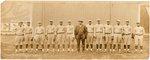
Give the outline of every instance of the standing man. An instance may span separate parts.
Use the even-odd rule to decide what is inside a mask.
[[[46,42],[47,51],[48,53],[49,49],[53,50],[53,52],[55,48],[54,41],[55,43],[56,33],[56,28],[54,24],[53,26],[53,20],[51,20],[50,19],[49,24],[46,28],[46,35],[48,36],[46,36],[48,40]],[[50,47],[51,47],[52,48],[50,48]]]
[[[32,41],[33,33],[33,29],[30,24],[32,23],[28,22],[27,21],[27,25],[25,29],[25,43],[24,47],[25,45],[25,49],[27,52],[30,47],[30,50],[33,50],[33,39]]]
[[[68,24],[66,27],[67,40],[66,42],[68,42],[66,44],[68,45],[66,46],[68,50],[69,51],[73,51],[74,47],[75,42],[74,44],[75,41],[74,36],[74,26],[72,25],[70,20],[69,19]]]
[[[143,49],[143,37],[145,33],[145,31],[143,27],[139,25],[141,24],[139,22],[135,23],[138,25],[134,28],[134,32],[135,38],[134,36],[135,42],[135,54],[137,52],[138,46],[139,44],[140,48],[140,52],[142,53]]]
[[[64,41],[65,43],[65,36],[66,30],[64,26],[63,25],[63,21],[60,21],[60,25],[58,25],[56,29],[57,39],[57,43],[56,41],[58,48],[58,52],[60,49],[61,47],[63,52],[65,47]]]
[[[105,41],[104,44],[105,42],[104,48],[106,53],[107,49],[108,45],[107,47],[108,44],[110,48],[109,47],[111,53],[112,45],[112,25],[111,27],[110,22],[111,21],[107,20],[107,23],[104,28],[105,37]]]
[[[17,54],[18,50],[20,53],[22,51],[24,38],[24,34],[25,28],[23,26],[23,22],[19,22],[18,25],[18,26],[15,30],[15,36],[16,34],[15,43],[16,43],[15,46],[16,50],[15,48]]]
[[[96,45],[97,51],[100,50],[101,51],[102,50],[102,46],[103,40],[104,30],[103,32],[104,28],[103,26],[100,22],[100,19],[97,19],[97,23],[94,28],[94,35],[96,39]]]
[[[41,22],[38,22],[38,25],[35,29],[35,41],[36,47],[36,51],[41,50],[44,52],[44,34],[45,32],[44,27],[43,27]]]
[[[114,36],[113,47],[113,53],[115,50],[118,43],[119,54],[121,50],[122,35],[123,28],[122,27],[120,24],[120,20],[117,20],[117,23],[114,27],[113,32]]]
[[[125,51],[129,52],[131,39],[131,25],[130,27],[129,22],[130,21],[126,20],[126,23],[123,28],[123,33],[124,37],[123,35],[124,41],[124,51],[127,52]]]
[[[79,23],[80,24],[76,26],[74,31],[76,40],[77,40],[77,49],[79,53],[80,49],[80,42],[82,42],[82,51],[86,50],[85,49],[85,40],[87,37],[87,32],[88,34],[87,28],[84,24],[83,26],[83,21],[80,20]]]
[[[91,50],[92,51],[93,48],[93,38],[94,38],[94,26],[92,25],[92,21],[90,20],[89,23],[86,26],[88,30],[87,40],[86,40],[86,48],[87,48],[87,50]],[[91,46],[89,47],[89,46]],[[91,48],[90,48],[91,47]]]

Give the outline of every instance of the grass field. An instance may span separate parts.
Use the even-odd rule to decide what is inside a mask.
[[[14,47],[13,43],[14,45],[14,36],[1,36],[1,58],[4,59],[147,59],[149,54],[148,55],[149,51],[148,49],[149,45],[149,41],[148,38],[144,38],[143,45],[144,43],[144,50],[142,54],[140,53],[125,53],[121,54],[117,53],[102,53],[94,51],[94,52],[87,51],[78,53],[76,52],[56,52],[42,53],[43,52],[35,53],[15,53]],[[133,51],[134,49],[133,50],[134,46],[134,42],[132,42],[131,50]]]

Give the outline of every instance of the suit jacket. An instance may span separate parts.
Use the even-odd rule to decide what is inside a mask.
[[[86,39],[88,31],[86,26],[82,25],[77,25],[75,28],[74,32],[75,36],[76,39],[80,37],[81,36],[85,36],[81,39]]]

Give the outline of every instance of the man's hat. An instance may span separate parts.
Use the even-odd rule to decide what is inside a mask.
[[[120,22],[120,20],[117,20],[117,22]]]
[[[136,24],[140,24],[140,22],[136,22]]]
[[[19,21],[19,23],[23,23],[23,21]]]
[[[58,21],[62,22],[64,21],[60,20]]]
[[[126,20],[126,22],[129,22],[129,20]]]
[[[39,21],[38,21],[39,24],[43,22]]]
[[[90,19],[89,22],[92,22]]]
[[[108,22],[111,20],[106,20]]]
[[[32,23],[29,21],[27,21],[27,23]]]
[[[71,22],[71,20],[68,20],[68,22]]]
[[[49,22],[53,22],[53,20],[49,20]]]
[[[78,22],[83,22],[83,20],[79,20]]]
[[[102,20],[98,18],[97,21],[98,21]]]

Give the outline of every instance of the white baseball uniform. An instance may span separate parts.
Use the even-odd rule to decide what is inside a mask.
[[[75,40],[73,40],[74,36],[74,26],[72,25],[67,25],[66,27],[66,31],[67,37],[66,35],[67,41],[66,43],[69,44],[74,44],[75,42]]]
[[[86,43],[89,44],[93,44],[94,31],[94,26],[92,25],[88,25],[90,24],[86,25],[88,32],[87,39]]]
[[[112,35],[112,30],[113,30],[111,25],[107,25],[107,23],[104,28],[105,39],[106,39],[104,43],[112,43],[111,37]]]
[[[143,37],[145,33],[145,31],[143,27],[141,26],[137,27],[134,28],[135,40],[135,45],[138,45],[138,43],[141,47],[143,44]]]
[[[56,39],[56,43],[59,44],[64,44],[65,42],[65,38],[66,40],[65,35],[65,31],[66,33],[65,26],[59,25],[58,25],[56,29],[57,38]]]
[[[96,44],[102,44],[103,42],[104,29],[104,26],[101,24],[96,24],[94,28],[94,36],[96,36],[96,42],[95,40]]]
[[[36,33],[35,38],[35,44],[43,44],[44,42],[44,33],[45,31],[43,26],[38,27],[40,26],[36,27],[35,30],[35,35]]]
[[[32,40],[31,42],[33,30],[34,29],[30,26],[26,26],[25,29],[25,44],[32,44],[33,42]]]
[[[25,28],[23,27],[18,26],[15,30],[16,37],[15,38],[15,44],[18,45],[22,45],[23,43],[24,38],[24,34]]]
[[[54,40],[56,32],[56,26],[54,25],[48,25],[46,28],[46,32],[48,36],[48,41],[45,43],[50,44],[54,44]]]
[[[131,39],[131,26],[129,25],[124,25],[123,28],[123,33],[125,34],[124,37],[124,44],[129,45],[130,45]]]
[[[122,29],[123,29],[121,25],[115,25],[114,28],[113,32],[114,38],[113,44],[121,43],[122,41],[121,42],[122,34]]]

